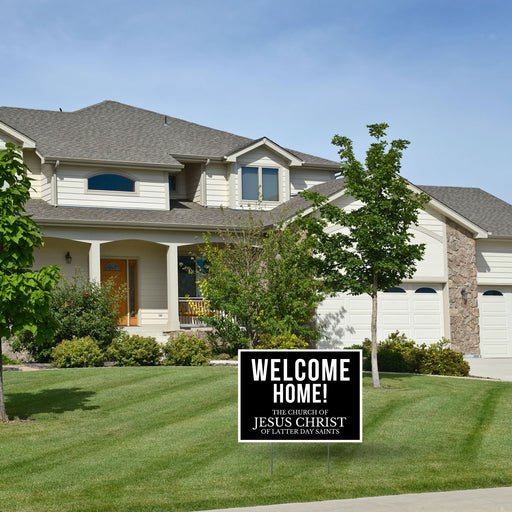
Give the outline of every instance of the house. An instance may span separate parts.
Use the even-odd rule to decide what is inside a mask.
[[[243,225],[249,215],[259,215],[266,224],[308,206],[297,193],[312,187],[342,207],[353,208],[357,203],[344,193],[343,180],[337,179],[338,163],[283,147],[266,137],[254,140],[116,102],[106,101],[72,112],[0,107],[0,145],[10,141],[21,145],[34,182],[34,192],[26,208],[43,230],[45,245],[36,252],[36,268],[49,264],[60,264],[64,274],[71,277],[79,266],[89,279],[100,281],[113,277],[118,283],[126,283],[128,290],[121,320],[128,330],[161,334],[194,325],[194,316],[187,308],[187,296],[200,298],[194,278],[181,269],[202,239],[201,235],[226,224]],[[426,252],[413,279],[380,295],[380,337],[398,329],[419,342],[433,342],[444,336],[452,340],[453,347],[468,354],[496,357],[512,357],[512,227],[512,206],[479,189],[452,187],[415,187],[432,196],[413,231],[416,239],[426,244]],[[324,347],[351,345],[369,335],[370,298],[338,294],[320,304],[316,315],[327,331]]]

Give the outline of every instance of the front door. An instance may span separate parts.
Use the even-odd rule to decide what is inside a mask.
[[[125,325],[135,326],[138,324],[137,319],[137,264],[136,260],[120,259],[101,259],[101,281],[104,282],[112,278],[116,287],[124,287],[126,290],[126,298],[119,304],[120,316],[119,321],[120,325]]]

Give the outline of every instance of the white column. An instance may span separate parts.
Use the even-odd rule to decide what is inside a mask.
[[[90,242],[89,257],[89,281],[94,282],[92,281],[101,282],[101,264],[100,260],[101,250],[101,242],[97,241]]]
[[[168,319],[168,330],[179,330],[180,328],[178,298],[179,300],[178,287],[178,244],[169,244],[167,252],[167,297]]]

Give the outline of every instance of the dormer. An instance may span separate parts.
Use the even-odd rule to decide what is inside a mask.
[[[290,199],[290,166],[303,166],[303,160],[266,137],[262,137],[226,156],[225,160],[229,165],[228,179],[229,185],[229,207],[234,208],[255,208],[270,209]]]

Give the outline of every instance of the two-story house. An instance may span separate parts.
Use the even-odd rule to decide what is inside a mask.
[[[254,140],[112,101],[107,101],[73,112],[49,111],[0,107],[0,144],[11,141],[22,146],[24,157],[32,173],[34,193],[26,208],[44,232],[45,245],[36,252],[36,267],[59,263],[64,274],[72,277],[78,265],[90,280],[102,281],[111,278],[128,286],[121,319],[126,328],[159,334],[193,325],[193,317],[186,314],[187,299],[198,295],[194,278],[184,270],[205,232],[215,232],[219,226],[246,224],[248,215],[259,215],[266,224],[308,206],[297,192],[313,187],[344,208],[358,206],[344,191],[343,180],[336,179],[339,163],[282,147],[266,137]],[[398,329],[419,342],[433,342],[444,336],[451,339],[454,347],[467,353],[512,357],[512,332],[509,325],[512,315],[512,206],[478,189],[451,187],[420,187],[433,198],[421,214],[419,225],[413,228],[416,239],[426,244],[426,252],[413,279],[380,295],[380,337]],[[337,347],[360,342],[369,334],[370,298],[338,294],[318,306],[317,320],[326,326],[325,346]]]

